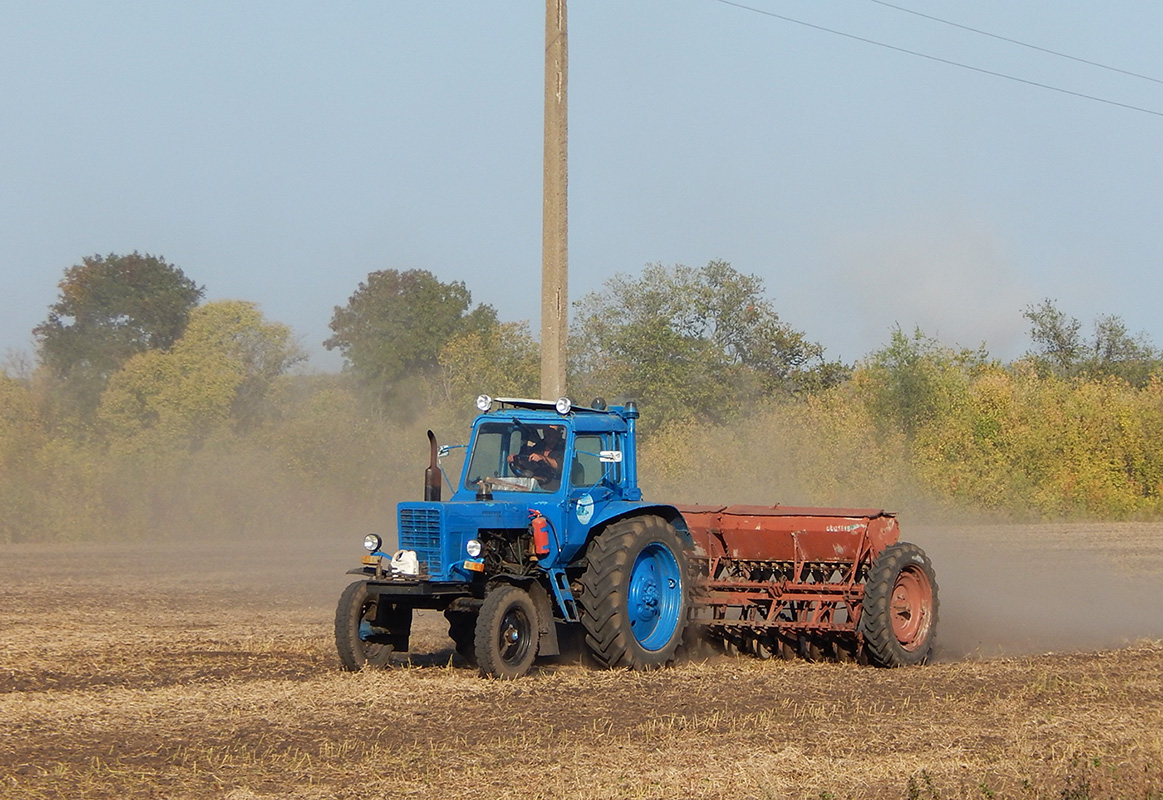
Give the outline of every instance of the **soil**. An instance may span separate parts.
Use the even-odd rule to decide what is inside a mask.
[[[932,556],[940,586],[939,654],[935,664],[901,670],[716,656],[649,673],[598,671],[573,658],[539,662],[531,676],[511,683],[483,680],[456,657],[441,614],[422,611],[415,622],[411,651],[393,670],[340,672],[332,638],[334,605],[361,553],[358,541],[219,542],[58,546],[10,545],[0,549],[0,797],[132,798],[581,797],[589,798],[673,797],[1056,797],[1163,798],[1163,525],[919,526],[907,536]]]

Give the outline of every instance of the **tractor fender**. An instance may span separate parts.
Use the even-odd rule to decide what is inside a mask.
[[[674,527],[684,545],[689,549],[694,549],[694,541],[686,522],[681,513],[673,506],[665,504],[653,504],[638,502],[615,501],[608,504],[600,515],[593,520],[587,537],[587,543],[603,529],[613,522],[630,517],[650,514],[659,516]]]

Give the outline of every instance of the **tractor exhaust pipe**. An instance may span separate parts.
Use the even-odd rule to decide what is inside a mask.
[[[441,472],[438,462],[438,446],[436,438],[432,431],[428,430],[427,434],[430,446],[430,462],[425,471],[424,501],[441,502]]]

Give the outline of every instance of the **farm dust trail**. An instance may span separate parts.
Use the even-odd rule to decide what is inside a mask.
[[[1163,640],[1163,524],[1103,523],[939,526],[903,519],[902,538],[922,546],[933,560],[940,591],[938,658],[945,661],[966,658],[1085,651],[1121,647],[1145,638]],[[336,597],[352,577],[344,574],[362,555],[357,536],[339,534],[321,537],[298,537],[264,545],[201,543],[185,552],[183,584],[229,586],[254,594],[259,604],[307,615],[328,631]],[[433,630],[442,639],[444,619],[438,619]]]
[[[1163,540],[1163,524],[1066,524],[941,527],[906,525],[906,537],[922,545],[933,561],[940,589],[938,659],[947,660],[968,657],[1093,650],[1122,646],[1144,638],[1163,639],[1163,581],[1158,570],[1159,542]]]
[[[1144,638],[1163,639],[1163,524],[979,525],[950,526],[928,525],[905,518],[901,537],[924,548],[934,563],[940,591],[938,660],[1117,648]],[[199,608],[207,598],[218,597],[215,605],[251,608],[256,633],[277,629],[279,619],[292,619],[329,634],[334,605],[343,587],[354,578],[344,574],[362,554],[357,535],[337,534],[259,542],[173,542],[162,545],[87,545],[55,548],[9,547],[4,559],[15,574],[52,574],[65,585],[83,585],[98,593],[109,592],[108,607],[113,608],[125,597],[156,597],[159,606]],[[438,646],[443,646],[443,620],[437,613],[435,622],[427,621]],[[52,592],[50,583],[31,590],[35,594]]]

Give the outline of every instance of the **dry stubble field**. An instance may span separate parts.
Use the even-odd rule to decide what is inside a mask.
[[[456,663],[439,614],[420,617],[411,664],[384,672],[340,673],[331,640],[333,605],[360,553],[357,541],[58,547],[0,547],[0,796],[71,798],[570,798],[954,798],[1163,798],[1163,525],[924,528],[904,521],[905,531],[933,557],[941,586],[941,658],[926,668],[888,671],[846,665],[770,662],[721,656],[650,674],[594,671],[570,661],[546,664],[515,684],[486,681]]]

